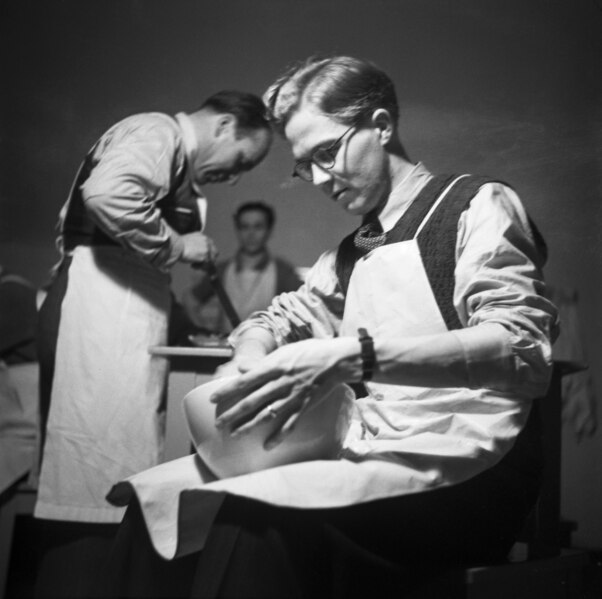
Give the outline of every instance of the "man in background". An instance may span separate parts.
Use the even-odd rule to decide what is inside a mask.
[[[234,256],[217,264],[217,274],[239,318],[244,320],[253,312],[267,308],[274,296],[284,292],[296,290],[302,283],[293,266],[281,258],[271,255],[268,248],[268,242],[273,231],[275,220],[274,210],[264,202],[255,201],[242,204],[233,216],[234,224],[239,246]],[[213,289],[209,278],[206,274],[197,283],[185,290],[182,297],[182,303],[189,319],[200,329],[219,334],[227,334],[232,327]]]

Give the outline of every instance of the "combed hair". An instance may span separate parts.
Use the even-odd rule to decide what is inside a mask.
[[[237,128],[247,130],[270,129],[270,124],[265,106],[260,97],[250,93],[233,90],[223,90],[207,98],[201,106],[201,109],[208,108],[220,114],[232,114],[237,119]]]
[[[396,125],[399,115],[399,110],[395,89],[392,81],[384,72],[370,62],[347,56],[338,56],[327,58],[312,57],[290,68],[269,87],[263,97],[273,125],[281,133],[294,112],[298,110],[305,101],[314,105],[325,115],[343,124],[358,124],[375,110],[381,108],[388,110]]]
[[[240,216],[245,212],[254,210],[262,212],[265,216],[267,225],[269,229],[273,228],[275,221],[275,213],[272,207],[258,200],[254,201],[250,201],[240,205],[233,215],[233,220],[238,228]]]

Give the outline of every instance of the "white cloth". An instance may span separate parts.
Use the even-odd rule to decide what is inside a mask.
[[[235,260],[230,261],[226,267],[224,274],[224,287],[240,319],[244,320],[256,311],[265,309],[270,303],[276,292],[276,264],[271,258],[264,269],[239,269]]]
[[[202,547],[223,492],[245,496],[279,505],[316,508],[351,505],[379,498],[416,492],[460,482],[496,463],[509,449],[525,421],[534,395],[499,389],[438,389],[370,384],[370,397],[357,401],[361,417],[352,424],[341,460],[294,464],[212,483],[198,458],[188,457],[132,477],[114,489],[116,501],[128,500],[128,488],[133,488],[139,497],[155,548],[166,558],[174,557],[177,546],[182,553]],[[356,335],[356,326],[365,326],[376,336],[420,335],[447,331],[430,288],[415,239],[379,248],[360,261],[351,277],[344,314],[335,278],[333,252],[323,256],[311,272],[302,291],[278,296],[267,313],[243,324],[234,336],[261,321],[283,343],[291,330],[305,330],[309,336],[322,337],[338,333]],[[510,279],[523,277],[523,284],[512,293],[528,296],[530,310],[539,305],[541,330],[535,335],[541,363],[534,363],[532,383],[528,390],[545,392],[550,373],[548,326],[554,311],[546,301],[539,302],[534,295],[533,281],[540,281],[536,267],[526,268],[526,257],[517,251],[517,269],[502,274]],[[177,500],[181,491],[197,490],[198,502],[178,515]],[[177,521],[195,523],[192,539],[190,529],[178,531]],[[488,243],[500,244],[506,230],[502,227]],[[521,238],[532,245],[521,221],[513,226],[522,231]],[[463,320],[469,310],[464,306],[459,312]],[[459,244],[467,245],[466,236],[460,235]],[[474,372],[481,377],[482,364]],[[509,344],[510,335],[500,342]],[[461,290],[468,281],[460,280]]]
[[[159,409],[164,397],[165,379],[168,365],[165,358],[149,355],[148,347],[165,344],[167,337],[167,316],[170,302],[168,276],[122,248],[77,246],[74,251],[64,300],[58,338],[51,402],[35,515],[42,518],[91,522],[120,522],[124,510],[110,505],[105,498],[115,481],[159,463],[162,456],[164,433],[164,412]]]

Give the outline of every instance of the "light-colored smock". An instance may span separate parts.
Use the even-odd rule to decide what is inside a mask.
[[[166,344],[170,298],[168,269],[182,254],[182,239],[163,219],[155,203],[171,192],[178,198],[197,195],[187,177],[180,177],[194,149],[186,135],[186,115],[178,115],[178,121],[164,114],[152,113],[130,117],[111,128],[97,143],[91,153],[93,169],[81,188],[81,196],[75,189],[62,212],[60,245],[71,258],[66,291],[62,302],[50,406],[35,515],[40,518],[90,522],[120,522],[124,510],[108,503],[105,497],[115,482],[161,462],[164,437],[164,408],[167,359],[149,355],[150,346]],[[115,245],[93,242],[93,228],[98,227]],[[73,238],[89,241],[73,244]]]
[[[217,264],[217,273],[232,304],[240,320],[244,320],[256,311],[265,310],[277,294],[298,289],[302,282],[297,275],[293,266],[281,258],[266,252],[262,261],[254,268],[243,268],[240,252],[231,258]],[[220,333],[228,333],[232,331],[232,327],[206,274],[198,272],[199,281],[182,293],[182,303],[189,318],[196,326]]]
[[[537,253],[525,212],[514,191],[500,184],[485,184],[458,222],[456,279],[454,303],[463,328],[452,333],[458,337],[469,375],[470,388],[429,388],[368,383],[369,396],[357,400],[358,415],[351,428],[340,459],[290,465],[214,482],[197,457],[186,457],[138,475],[114,489],[114,501],[127,501],[129,487],[138,494],[155,548],[167,558],[201,548],[224,492],[244,496],[278,505],[305,508],[337,507],[427,490],[464,481],[498,462],[507,453],[526,421],[533,399],[545,393],[551,372],[550,335],[556,317],[554,308],[542,295],[541,258]],[[337,282],[334,251],[321,256],[299,291],[277,296],[268,311],[256,315],[234,332],[233,341],[248,328],[259,325],[269,330],[279,344],[310,337],[325,338],[340,335],[357,335],[357,326],[365,326],[376,339],[444,333],[447,329],[430,288],[416,239],[379,247],[357,262],[344,299]],[[431,177],[423,166],[418,164],[391,196],[382,216],[385,231],[391,228]],[[179,503],[181,491],[196,489],[194,501]]]

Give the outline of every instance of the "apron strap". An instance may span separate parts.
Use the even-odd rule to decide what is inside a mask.
[[[473,176],[466,176],[457,181],[445,197],[445,201],[440,203],[421,227],[417,235],[417,239],[423,264],[433,293],[445,322],[449,330],[463,328],[453,302],[455,283],[454,273],[458,222],[462,213],[467,207],[482,185],[495,181],[487,177]]]
[[[455,258],[458,220],[480,188],[484,184],[498,181],[489,177],[466,175],[439,175],[430,180],[394,227],[388,233],[385,245],[409,240],[416,237],[426,273],[439,308],[449,330],[463,328],[453,304]],[[353,269],[362,252],[354,246],[353,239],[355,235],[355,230],[343,240],[339,246],[336,261],[336,272],[340,288],[346,294]],[[545,245],[535,225],[530,221],[536,243],[545,253]]]
[[[440,175],[432,178],[423,188],[404,214],[387,234],[386,244],[408,240],[413,238],[419,226],[424,220],[432,206],[446,188],[457,176],[451,175]],[[337,253],[335,268],[339,285],[344,295],[346,295],[350,279],[356,262],[364,253],[354,245],[354,239],[357,228],[340,243]]]

